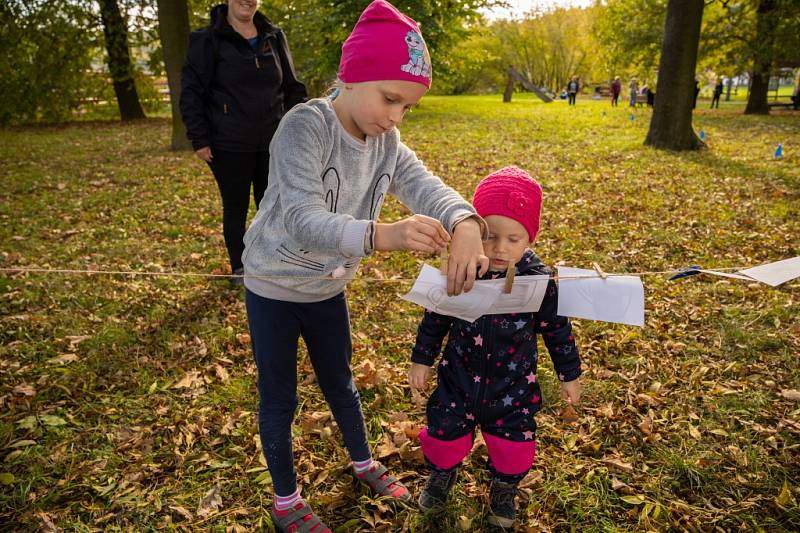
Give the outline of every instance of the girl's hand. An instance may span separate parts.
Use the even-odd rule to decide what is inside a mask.
[[[208,163],[212,161],[213,157],[210,146],[206,146],[195,151],[195,155],[202,160]]]
[[[489,259],[484,254],[480,224],[474,218],[468,218],[456,224],[450,251],[447,272],[448,281],[447,285],[448,295],[454,296],[471,290],[476,279],[476,270],[479,269],[477,276],[483,276],[489,269]]]
[[[439,221],[433,218],[418,214],[416,214],[396,222],[387,224],[383,223],[376,224],[374,241],[375,249],[380,251],[403,250],[412,250],[430,253],[438,252],[446,246],[450,236]]]
[[[413,390],[414,389],[424,390],[427,386],[428,381],[431,373],[431,367],[417,363],[412,363],[408,375],[409,383]]]
[[[573,406],[579,405],[581,397],[581,384],[579,378],[569,382],[561,382],[561,397]]]

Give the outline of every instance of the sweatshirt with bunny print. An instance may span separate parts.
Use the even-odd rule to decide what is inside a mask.
[[[415,213],[438,219],[451,234],[456,224],[466,218],[477,216],[472,206],[431,172],[401,140],[397,128],[363,141],[355,138],[342,127],[329,98],[319,98],[295,106],[283,118],[270,145],[269,183],[257,213],[245,236],[244,268],[246,288],[264,298],[295,302],[319,302],[337,295],[355,275],[361,260],[369,251],[372,232],[387,194],[393,195]]]

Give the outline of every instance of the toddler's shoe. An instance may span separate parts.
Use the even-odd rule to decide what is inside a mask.
[[[515,524],[516,514],[516,504],[515,499],[518,490],[516,484],[506,483],[493,478],[491,485],[490,492],[490,513],[487,519],[489,524],[503,528],[513,528]]]
[[[419,496],[418,503],[421,509],[426,512],[445,503],[452,488],[457,478],[458,468],[453,468],[452,470],[446,471],[439,471],[433,470],[429,476],[424,487]]]

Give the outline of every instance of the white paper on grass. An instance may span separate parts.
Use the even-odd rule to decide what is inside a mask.
[[[644,289],[640,278],[636,276],[610,276],[605,279],[599,278],[594,270],[565,267],[558,267],[559,282],[558,315],[639,326],[644,326]]]
[[[769,285],[774,287],[791,280],[800,277],[800,256],[767,264],[739,271],[740,274],[743,274],[755,280]]]
[[[504,294],[505,279],[476,281],[472,291],[453,297],[447,296],[447,278],[438,269],[424,264],[417,279],[409,294],[403,295],[403,299],[422,306],[429,310],[471,322],[483,315],[492,314],[535,312],[539,310],[546,290],[549,276],[544,275],[530,276],[520,276],[515,278],[511,294]]]

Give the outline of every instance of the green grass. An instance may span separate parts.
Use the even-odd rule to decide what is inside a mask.
[[[266,511],[272,490],[257,445],[255,373],[242,298],[224,282],[195,278],[1,274],[0,291],[0,531],[39,530],[50,520],[64,530],[272,530]],[[561,422],[556,384],[546,357],[542,358],[546,407],[538,418],[540,456],[525,485],[520,524],[527,531],[743,530],[790,531],[800,529],[800,405],[780,392],[800,389],[800,282],[776,288],[706,277],[670,282],[663,276],[646,276],[646,328],[576,320],[576,334],[585,364],[584,404],[576,425]],[[619,107],[583,99],[571,110],[563,101],[547,105],[517,94],[510,105],[497,96],[426,97],[401,128],[403,138],[432,170],[467,197],[482,176],[509,163],[527,168],[544,185],[545,205],[537,252],[549,263],[585,267],[596,261],[612,272],[660,271],[695,264],[711,267],[745,266],[800,255],[800,123],[795,112],[779,111],[768,117],[742,116],[742,103],[695,112],[695,128],[705,130],[710,150],[693,153],[658,152],[642,146],[651,111]],[[190,154],[168,151],[169,121],[161,117],[129,125],[100,121],[0,130],[0,267],[223,272],[225,259],[218,192],[207,167]],[[449,507],[430,517],[374,500],[353,485],[335,425],[309,422],[310,413],[327,411],[319,389],[309,380],[299,387],[302,406],[295,430],[298,472],[306,495],[329,525],[338,531],[484,531],[488,492],[484,450],[469,458]],[[420,309],[398,299],[411,284],[353,282],[349,288],[356,366],[373,449],[398,432],[404,415],[417,427],[424,423],[424,407],[413,400],[404,379]],[[413,278],[425,258],[412,253],[380,254],[363,261],[363,276]],[[414,442],[385,460],[417,493],[426,475]],[[206,517],[197,516],[199,500],[218,483],[223,505]],[[405,210],[391,199],[382,213],[383,220],[399,219]],[[298,362],[301,383],[313,372],[305,356]],[[778,142],[784,143],[784,160],[771,159]],[[381,373],[372,382],[368,361]]]

